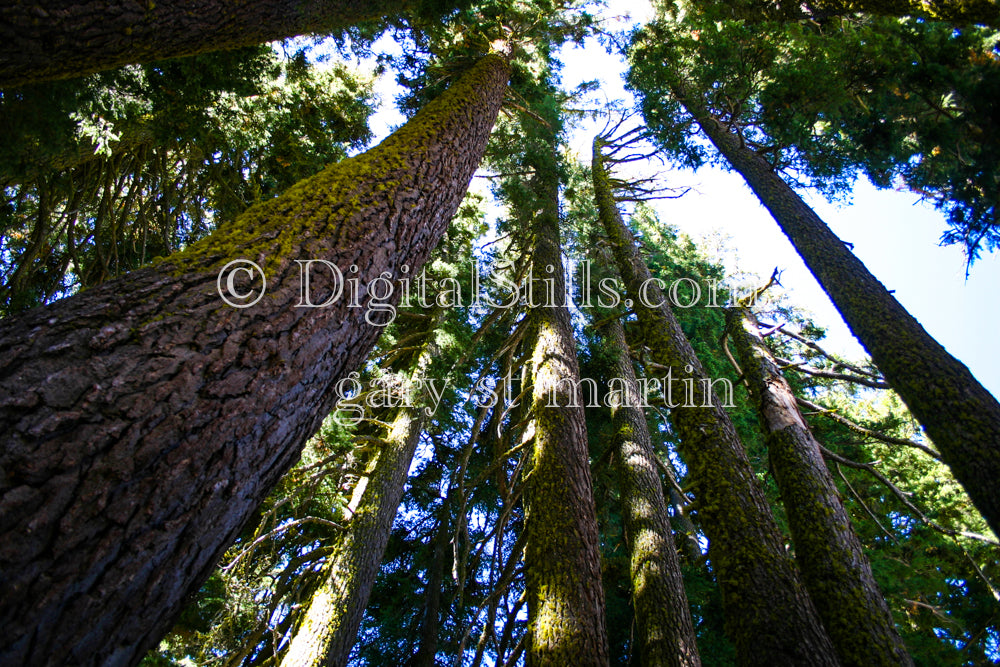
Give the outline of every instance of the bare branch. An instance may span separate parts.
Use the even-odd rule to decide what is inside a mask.
[[[833,420],[864,436],[890,444],[895,444],[915,448],[940,461],[941,457],[939,453],[927,446],[912,440],[890,436],[866,428],[838,414],[834,410],[798,397],[795,399],[799,404]]]
[[[896,486],[887,478],[883,475],[871,464],[859,463],[843,457],[821,446],[820,447],[823,457],[852,468],[864,470],[872,475],[885,486],[924,524],[943,534],[955,537],[959,536],[980,541],[995,546],[1000,546],[1000,542],[987,536],[967,531],[960,531],[944,527],[928,517],[909,500],[908,495]]]

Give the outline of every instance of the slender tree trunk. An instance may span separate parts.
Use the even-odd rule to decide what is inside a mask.
[[[943,458],[995,533],[1000,534],[1000,426],[1000,404],[973,376],[966,366],[949,354],[889,292],[761,156],[745,146],[723,124],[692,105],[688,107],[712,142],[744,179],[773,216],[852,331],[941,452]]]
[[[424,412],[422,403],[400,408],[383,443],[369,468],[366,482],[355,491],[362,493],[346,532],[341,534],[336,547],[324,569],[324,581],[313,595],[304,617],[299,623],[287,652],[280,663],[282,667],[345,667],[354,644],[403,494],[413,456],[423,428]],[[432,343],[427,343],[415,362],[411,373],[414,379],[423,378],[432,357],[436,352]],[[428,335],[433,336],[433,327]]]
[[[669,459],[657,458],[661,471],[669,483],[665,485],[665,490],[673,511],[672,523],[674,524],[674,530],[684,554],[691,565],[696,565],[702,563],[704,559],[698,539],[698,530],[688,513],[688,501],[678,489],[677,475],[674,466]],[[665,447],[665,438],[664,434],[659,434],[661,445]]]
[[[793,394],[760,335],[757,322],[752,313],[744,308],[733,308],[727,314],[729,332],[734,341],[751,398],[758,412],[771,464],[789,520],[797,560],[807,586],[843,665],[860,667],[881,665],[892,666],[913,664],[895,627],[892,617],[873,575],[870,564],[856,535],[816,441],[799,411]]]
[[[168,629],[186,594],[200,584],[268,491],[297,458],[302,446],[337,401],[337,381],[361,365],[380,333],[367,284],[383,273],[396,278],[404,265],[417,272],[447,226],[480,159],[503,97],[509,70],[503,58],[487,56],[444,94],[373,150],[327,168],[276,199],[253,208],[181,254],[55,304],[0,322],[0,572],[0,664],[127,664],[135,662]],[[340,299],[327,308],[301,308],[300,259],[326,259],[359,285],[357,303],[348,282]],[[267,274],[267,293],[254,306],[238,309],[223,303],[219,288],[232,294],[219,268],[240,257],[256,261]],[[335,286],[334,272],[313,267],[312,303],[321,303]],[[229,275],[238,294],[250,291],[245,274]]]
[[[688,468],[688,477],[696,498],[701,523],[710,542],[710,558],[718,578],[726,619],[727,631],[736,648],[740,665],[837,665],[833,646],[786,550],[763,491],[758,484],[741,443],[706,374],[667,303],[665,296],[638,254],[634,240],[617,209],[601,152],[602,138],[594,141],[592,170],[599,216],[607,233],[628,295],[632,301],[642,333],[656,363],[669,369],[674,382],[663,381],[676,390],[679,383],[682,393],[670,414],[680,438],[680,451]]]
[[[0,87],[83,75],[128,64],[237,48],[309,33],[322,33],[409,10],[415,4],[406,0],[371,0],[364,2],[345,0],[181,0],[154,1],[104,0],[39,0],[35,2],[6,2],[0,10],[0,41],[5,45],[0,60]]]
[[[524,494],[526,543],[525,554],[526,592],[529,606],[527,656],[528,667],[607,666],[609,658],[604,615],[604,604],[597,523],[590,473],[587,435],[582,404],[574,401],[580,376],[569,310],[564,305],[565,283],[560,246],[557,172],[555,168],[555,136],[551,137],[551,164],[536,165],[531,185],[537,197],[535,210],[521,215],[533,215],[530,226],[534,297],[539,306],[531,308],[532,328],[532,421],[529,427],[534,442],[526,470]]]
[[[613,448],[619,480],[624,527],[629,550],[633,606],[636,620],[637,640],[643,665],[680,667],[701,665],[675,543],[673,538],[654,452],[622,326],[619,320],[613,318],[603,329],[604,348],[611,350],[615,375],[609,390],[618,392],[612,401]]]
[[[440,616],[442,585],[448,546],[451,540],[449,503],[446,496],[440,509],[439,520],[434,536],[431,560],[427,565],[428,581],[424,595],[424,609],[420,627],[419,648],[410,663],[411,667],[434,667],[437,651]]]

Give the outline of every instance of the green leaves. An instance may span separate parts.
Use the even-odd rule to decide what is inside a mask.
[[[813,21],[736,20],[715,5],[702,3],[678,19],[665,16],[634,34],[630,49],[629,86],[638,93],[644,114],[661,148],[676,162],[694,168],[710,158],[676,101],[677,89],[696,97],[695,103],[740,133],[743,141],[763,155],[785,177],[835,198],[848,193],[855,178],[863,174],[880,187],[906,186],[946,212],[949,225],[941,241],[963,244],[971,264],[983,250],[992,250],[1000,244],[996,207],[1000,191],[1000,133],[996,125],[1000,70],[995,32],[919,20],[854,16],[828,20],[822,25]]]
[[[73,81],[47,83],[0,95],[0,119],[15,130],[0,151],[0,180],[5,186],[0,218],[4,241],[0,264],[0,314],[19,311],[124,273],[203,237],[220,221],[233,218],[249,206],[272,197],[371,140],[368,124],[373,84],[341,65],[314,66],[300,54],[284,65],[268,45],[131,67]]]

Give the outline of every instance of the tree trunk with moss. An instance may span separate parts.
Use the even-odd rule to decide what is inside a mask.
[[[363,363],[379,334],[379,303],[366,286],[383,274],[396,280],[405,264],[416,273],[443,234],[477,166],[504,95],[509,69],[503,58],[488,56],[399,130],[369,152],[330,167],[275,199],[253,208],[182,253],[81,294],[0,322],[0,572],[1,663],[9,664],[65,663],[121,665],[133,663],[168,630],[187,593],[197,588],[271,488],[297,458],[303,444],[334,406],[338,381]],[[356,302],[348,282],[341,297],[326,308],[301,308],[300,259],[326,259],[359,286]],[[268,276],[266,294],[253,306],[235,309],[221,300],[219,289],[232,299],[251,291],[249,271],[220,278],[220,268],[239,257],[257,262]],[[311,277],[312,303],[321,304],[337,285],[334,272],[318,266]]]
[[[627,545],[629,549],[633,607],[636,621],[636,640],[643,665],[696,666],[701,664],[675,542],[671,530],[657,463],[643,409],[632,362],[629,356],[623,328],[619,320],[613,318],[602,330],[603,345],[613,354],[614,384],[610,386],[613,436],[612,444],[620,487],[620,498]]]
[[[747,147],[721,122],[692,106],[688,107],[707,136],[768,209],[861,344],[925,430],[994,532],[1000,534],[1000,425],[1000,404],[975,378],[965,365],[948,353],[867,269],[864,265],[760,155]]]
[[[344,0],[253,0],[237,3],[220,0],[146,0],[142,2],[77,0],[42,0],[38,2],[7,2],[0,10],[0,38],[5,46],[0,61],[0,87],[83,75],[128,64],[237,48],[309,33],[323,33],[416,8],[420,3],[404,0],[374,0],[363,2]]]
[[[324,568],[324,581],[312,596],[304,616],[299,623],[287,652],[280,663],[281,667],[343,667],[347,665],[391,532],[393,522],[402,498],[410,467],[422,430],[425,417],[423,401],[419,400],[413,405],[400,408],[368,469],[355,488],[356,499],[349,504],[354,509],[346,531],[340,535],[335,548]],[[436,350],[433,341],[428,341],[414,363],[409,379],[419,381],[426,376],[426,371]],[[434,337],[433,327],[427,334]]]
[[[627,293],[633,303],[641,333],[654,361],[670,370],[673,384],[683,387],[682,400],[671,408],[671,419],[680,439],[679,450],[688,468],[688,480],[694,494],[701,523],[710,542],[709,556],[720,586],[727,632],[736,647],[738,663],[773,667],[777,665],[838,665],[832,644],[785,548],[770,508],[734,428],[697,357],[674,316],[661,289],[638,254],[635,241],[618,211],[601,151],[604,142],[599,136],[594,143],[592,169],[597,207]]]
[[[528,608],[527,664],[531,667],[606,666],[609,662],[597,523],[590,472],[587,434],[582,404],[575,400],[580,375],[569,309],[564,305],[565,283],[560,246],[558,207],[558,172],[555,165],[555,136],[543,164],[536,164],[530,187],[536,196],[535,210],[523,213],[522,223],[531,239],[530,255],[535,279],[532,287],[538,306],[531,308],[531,402],[532,420],[528,428],[533,442],[525,473],[524,497],[526,542],[524,559]]]
[[[743,375],[760,419],[771,464],[788,517],[798,563],[804,579],[843,665],[861,667],[912,665],[872,571],[871,566],[855,533],[821,453],[819,445],[798,409],[795,398],[763,340],[753,314],[745,308],[733,308],[727,314],[729,333],[734,340]]]

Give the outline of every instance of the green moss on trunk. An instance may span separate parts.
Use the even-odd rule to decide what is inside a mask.
[[[529,430],[534,439],[526,470],[524,497],[526,542],[525,551],[526,592],[529,608],[527,659],[528,667],[606,666],[609,660],[604,614],[604,602],[596,516],[589,465],[587,433],[582,406],[573,407],[571,383],[579,383],[579,369],[569,311],[560,304],[565,290],[558,223],[558,178],[553,161],[538,165],[531,184],[540,210],[523,213],[522,223],[531,236],[531,260],[537,276],[544,275],[544,267],[552,266],[557,304],[535,306],[528,315],[531,319],[532,420]],[[549,149],[554,159],[556,142],[552,135]],[[546,294],[540,279],[536,294]]]
[[[619,481],[623,520],[629,550],[633,605],[636,619],[636,638],[643,664],[676,667],[701,665],[675,543],[671,532],[661,483],[650,436],[642,408],[635,375],[620,320],[612,319],[601,332],[605,347],[613,354],[614,377],[622,384],[617,389],[623,392],[620,403],[612,406],[613,448]]]
[[[682,101],[720,152],[741,175],[764,204],[842,316],[845,322],[933,441],[958,480],[995,533],[1000,534],[1000,415],[1000,404],[973,376],[966,366],[947,352],[869,271],[866,267],[759,154],[742,144],[741,139],[677,88],[674,94]]]
[[[608,236],[629,298],[633,301],[642,336],[655,362],[672,369],[673,378],[693,380],[694,400],[671,411],[671,420],[680,438],[680,452],[688,468],[688,481],[696,498],[700,520],[710,541],[710,558],[717,575],[723,601],[727,631],[736,648],[741,665],[837,665],[833,647],[785,549],[776,524],[731,421],[706,382],[708,378],[660,290],[650,279],[650,272],[636,250],[635,241],[617,209],[601,152],[603,141],[599,136],[594,142],[592,172],[600,220]],[[647,286],[645,302],[640,297],[643,283]],[[662,303],[657,309],[643,303]]]
[[[870,564],[854,531],[817,443],[797,407],[794,396],[760,335],[755,317],[745,308],[733,308],[727,314],[729,331],[734,341],[742,369],[765,436],[771,464],[789,520],[798,563],[811,596],[817,607],[841,661],[846,667],[913,665],[894,624],[890,612],[874,578]]]

